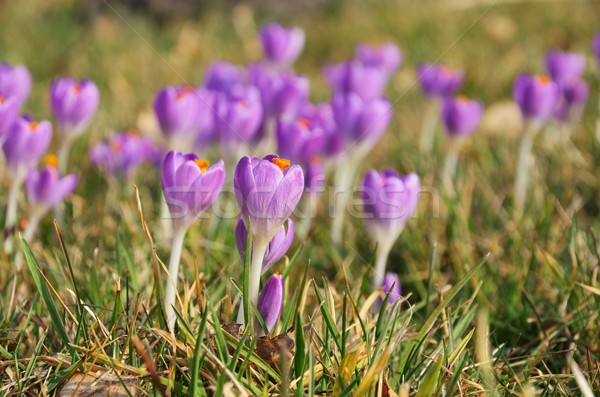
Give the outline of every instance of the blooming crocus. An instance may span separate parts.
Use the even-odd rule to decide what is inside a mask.
[[[19,111],[19,105],[15,97],[3,98],[5,97],[0,96],[0,141],[3,140],[4,135],[5,135],[16,120],[17,120]]]
[[[94,146],[90,152],[90,158],[93,163],[104,172],[115,178],[125,180],[130,179],[132,174],[145,162],[153,162],[159,150],[150,138],[142,135],[137,130],[126,130],[126,132],[113,134],[107,142],[100,142]]]
[[[483,111],[483,107],[481,103],[475,100],[471,100],[464,96],[456,96],[458,97],[446,99],[443,105],[441,113],[441,120],[450,139],[444,170],[444,175],[450,179],[454,176],[458,158],[458,154],[464,138],[472,133],[477,127],[481,119]]]
[[[82,133],[88,126],[97,111],[99,102],[99,92],[97,86],[90,80],[85,79],[81,80],[76,80],[69,77],[55,79],[50,88],[50,106],[60,128],[59,131],[61,135],[62,139],[71,139]]]
[[[324,128],[318,121],[313,118],[300,117],[296,120],[289,122],[279,122],[277,128],[277,134],[276,132],[278,150],[281,155],[295,162],[306,164],[312,158],[320,154],[326,142],[327,134]]]
[[[385,271],[385,266],[390,250],[404,228],[406,223],[415,211],[417,207],[420,191],[420,179],[415,173],[401,176],[395,171],[390,169],[379,173],[373,170],[368,172],[363,179],[361,197],[362,197],[365,220],[370,236],[377,246],[376,262],[373,277],[373,288],[377,289],[382,283]]]
[[[388,42],[377,45],[360,44],[356,47],[355,56],[357,60],[358,60],[366,66],[380,68],[390,75],[396,71],[400,66],[402,62],[402,53],[398,46]]]
[[[249,224],[252,235],[252,259],[249,271],[249,288],[248,295],[250,303],[256,305],[263,261],[269,243],[286,220],[290,217],[301,197],[304,187],[304,175],[300,166],[290,164],[289,160],[280,158],[274,154],[261,158],[242,157],[236,167],[234,177],[234,186],[236,198],[241,211],[241,215],[245,224]]]
[[[550,77],[545,75],[537,75],[533,76],[526,74],[521,74],[515,81],[513,88],[513,95],[514,99],[521,111],[522,115],[526,122],[537,124],[541,126],[552,114],[558,100],[560,91],[558,85],[552,81]]]
[[[6,134],[2,147],[6,160],[7,167],[11,180],[11,187],[9,193],[6,218],[5,223],[5,229],[10,229],[15,225],[17,217],[17,208],[19,191],[29,170],[36,165],[41,157],[47,150],[51,140],[52,132],[52,125],[47,121],[34,121],[26,115],[16,120]]]
[[[231,63],[224,61],[215,61],[208,66],[204,81],[204,87],[209,90],[223,92],[228,92],[235,86],[241,84],[243,80],[243,73],[240,67]]]
[[[159,90],[154,99],[154,112],[156,116],[161,130],[168,142],[169,149],[190,148],[196,140],[198,134],[201,129],[206,117],[210,117],[211,113],[209,112],[210,98],[208,101],[202,96],[202,92],[189,86],[168,86]]]
[[[272,22],[263,26],[260,31],[260,38],[265,58],[272,63],[280,67],[286,67],[292,64],[299,56],[303,49],[305,41],[305,35],[303,30],[297,27],[287,28],[276,23]]]
[[[445,98],[454,94],[463,83],[464,73],[460,70],[452,68],[446,65],[442,65],[425,63],[419,66],[417,70],[417,74],[420,85],[424,93],[430,98]]]
[[[26,101],[30,93],[32,86],[32,81],[31,76],[27,68],[22,65],[12,65],[5,63],[0,63],[0,96],[6,98],[15,97],[20,107],[25,101]]]
[[[169,275],[165,295],[165,308],[169,330],[173,333],[176,318],[173,307],[175,303],[175,293],[181,255],[185,235],[188,229],[201,213],[208,209],[216,199],[222,188],[225,178],[225,168],[222,160],[211,166],[208,160],[201,159],[193,153],[185,154],[171,150],[166,156],[163,163],[161,176],[163,195],[168,206],[174,227],[171,255],[169,263]]]
[[[27,176],[25,182],[26,189],[30,210],[27,226],[23,234],[25,240],[30,240],[34,233],[41,218],[51,209],[60,203],[67,196],[72,193],[76,186],[78,178],[76,174],[71,174],[61,177],[58,167],[58,158],[52,154],[45,157],[45,165],[41,170],[35,169],[31,170]]]
[[[353,60],[342,64],[334,64],[326,65],[323,69],[323,74],[328,83],[332,88],[335,95],[346,95],[353,93],[357,95],[365,101],[370,101],[379,98],[383,95],[389,76],[388,71],[382,68],[363,64],[363,63],[357,60]]]
[[[283,224],[279,229],[269,243],[263,259],[261,274],[263,274],[284,256],[293,242],[295,231],[294,223],[291,219],[287,219],[287,230]],[[242,219],[240,217],[235,230],[235,234],[237,247],[241,260],[244,261],[248,232]]]
[[[573,52],[566,52],[558,50],[551,50],[546,57],[546,69],[551,78],[556,82],[563,83],[576,78],[580,78],[583,74],[586,64],[586,59],[584,54]]]
[[[267,333],[271,332],[274,328],[278,321],[282,310],[284,298],[284,282],[282,276],[278,273],[276,273],[267,279],[259,296],[257,306],[258,311],[263,321]],[[263,333],[261,329],[257,335],[262,335]]]
[[[389,294],[389,298],[388,303],[391,305],[395,303],[401,296],[401,289],[400,280],[397,274],[391,272],[387,272],[384,277],[382,283],[381,288],[385,297]]]

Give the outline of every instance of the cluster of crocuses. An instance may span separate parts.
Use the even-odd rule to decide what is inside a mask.
[[[70,78],[55,78],[49,90],[50,106],[55,118],[59,133],[58,141],[59,157],[47,153],[42,169],[37,169],[38,164],[51,145],[53,125],[47,120],[38,121],[26,114],[19,114],[29,95],[32,85],[31,75],[25,66],[19,65],[0,64],[0,138],[6,162],[6,168],[10,183],[5,222],[6,232],[12,232],[19,216],[19,197],[23,184],[26,188],[29,205],[29,212],[26,218],[27,224],[23,233],[26,239],[31,238],[41,218],[74,190],[78,177],[74,174],[60,176],[66,171],[69,147],[88,126],[97,110],[99,101],[99,92],[94,83],[88,80],[77,81]],[[11,252],[13,239],[9,234],[5,241],[5,251]]]

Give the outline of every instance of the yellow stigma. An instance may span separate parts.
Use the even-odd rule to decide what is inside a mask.
[[[31,123],[30,121],[30,127],[32,132],[36,130],[36,129],[40,123],[36,121],[32,121]]]
[[[200,168],[202,173],[205,173],[210,164],[208,160],[204,159],[195,159],[194,161],[199,168]]]
[[[278,158],[279,157],[275,157],[270,161],[280,168],[280,169],[283,173],[285,169],[289,168],[291,164],[289,160],[288,159]]]
[[[546,75],[538,75],[537,78],[540,83],[544,85],[548,84],[552,81],[550,77]]]
[[[55,169],[58,165],[59,161],[57,156],[52,154],[47,154],[44,158],[44,163],[46,166],[55,167]]]

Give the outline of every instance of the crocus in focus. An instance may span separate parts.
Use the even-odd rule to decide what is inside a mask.
[[[30,212],[27,226],[23,234],[25,240],[30,240],[34,233],[41,218],[51,209],[64,200],[65,197],[72,193],[76,186],[78,178],[75,174],[71,174],[61,177],[58,168],[58,158],[52,154],[45,157],[45,166],[40,170],[34,169],[30,171],[26,178],[25,184],[30,208]]]
[[[556,82],[563,83],[573,79],[580,78],[584,72],[586,64],[586,59],[584,54],[572,52],[565,52],[558,50],[551,50],[546,57],[546,69],[551,78]]]
[[[16,120],[17,120],[19,112],[19,105],[15,97],[5,98],[0,96],[0,143],[3,139],[4,135],[5,135]]]
[[[389,75],[395,72],[400,66],[402,62],[402,51],[395,45],[389,42],[378,45],[359,44],[356,48],[355,55],[356,59],[360,61],[363,64],[370,67],[375,67],[384,70]]]
[[[10,65],[6,63],[0,63],[0,96],[6,98],[15,97],[20,107],[25,101],[26,101],[30,93],[32,86],[32,81],[31,76],[27,68],[22,65]]]
[[[262,159],[258,158],[243,157],[238,163],[234,175],[234,186],[236,198],[245,224],[249,224],[252,235],[252,259],[249,271],[249,287],[248,296],[251,304],[257,303],[260,278],[265,253],[270,242],[286,220],[290,217],[301,197],[304,187],[304,175],[300,166],[290,164],[289,160],[280,158],[274,155],[269,155]]]
[[[400,280],[397,274],[391,272],[387,272],[384,277],[381,287],[385,298],[389,293],[389,298],[388,303],[391,305],[395,303],[401,296],[401,289]]]
[[[265,283],[258,299],[257,308],[267,332],[268,333],[273,330],[280,316],[283,305],[284,297],[284,284],[282,276],[278,273],[276,273],[269,277]],[[260,330],[257,335],[261,335],[264,333]]]
[[[169,263],[169,277],[165,293],[165,307],[169,329],[173,333],[176,318],[173,307],[175,303],[175,294],[182,248],[186,231],[200,214],[210,207],[216,199],[222,188],[225,178],[225,168],[222,160],[211,166],[207,160],[200,159],[193,153],[185,154],[171,150],[164,159],[161,175],[163,194],[167,203],[174,227],[171,255]]]
[[[373,170],[369,171],[363,179],[361,197],[362,197],[365,220],[370,236],[377,245],[376,262],[373,277],[373,288],[377,290],[382,284],[387,260],[390,250],[404,228],[406,223],[415,211],[417,207],[420,191],[420,181],[418,176],[414,173],[402,176],[392,169],[379,173]]]
[[[275,65],[282,67],[290,66],[298,57],[304,48],[305,39],[305,35],[303,30],[297,27],[287,28],[273,22],[263,26],[260,31],[260,38],[265,58]]]
[[[269,243],[263,259],[261,274],[263,274],[284,256],[293,242],[295,231],[294,223],[291,219],[287,219],[287,230],[283,224],[279,229]],[[244,261],[248,232],[242,219],[240,218],[235,229],[235,233],[237,248],[242,262]]]

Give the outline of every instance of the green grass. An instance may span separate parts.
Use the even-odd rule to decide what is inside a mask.
[[[387,92],[395,103],[393,124],[361,169],[393,167],[402,172],[417,171],[424,186],[438,193],[439,203],[423,194],[418,210],[392,251],[387,268],[400,273],[404,300],[381,314],[372,309],[376,298],[367,287],[374,249],[360,219],[350,219],[342,248],[330,246],[325,196],[316,228],[305,241],[296,241],[288,253],[289,262],[276,265],[286,279],[286,300],[275,340],[263,341],[235,333],[230,327],[243,285],[243,264],[238,258],[233,231],[236,219],[224,220],[209,234],[209,219],[196,223],[187,235],[183,256],[178,328],[175,338],[168,332],[161,304],[170,244],[163,238],[160,218],[160,181],[157,171],[147,166],[134,180],[120,187],[108,184],[89,163],[86,150],[110,131],[134,126],[158,137],[151,113],[152,95],[161,85],[200,81],[206,64],[217,57],[240,63],[260,57],[253,21],[243,18],[247,11],[257,25],[276,16],[265,9],[210,10],[203,18],[161,22],[117,8],[88,21],[78,18],[77,1],[57,0],[49,2],[31,0],[0,4],[0,51],[4,60],[28,64],[36,82],[26,109],[36,117],[50,117],[46,91],[54,75],[90,76],[101,86],[101,108],[89,132],[75,145],[71,168],[84,176],[67,205],[60,236],[48,216],[35,240],[20,244],[28,263],[19,270],[5,254],[0,261],[0,395],[55,395],[63,388],[78,386],[77,373],[102,375],[107,383],[136,395],[242,395],[307,395],[368,396],[388,387],[399,396],[466,395],[572,396],[582,394],[571,364],[576,362],[594,393],[600,394],[600,289],[598,276],[600,255],[600,144],[594,137],[600,80],[591,59],[586,77],[591,87],[589,103],[569,149],[541,136],[535,143],[536,168],[524,217],[514,219],[511,195],[519,133],[509,121],[510,112],[479,130],[462,152],[453,196],[442,189],[440,174],[446,149],[440,135],[433,155],[423,156],[418,151],[418,136],[425,103],[414,81],[414,67],[421,61],[438,60],[466,69],[465,94],[483,100],[489,109],[510,98],[513,78],[522,70],[540,71],[545,50],[558,47],[588,52],[597,24],[598,4],[592,1],[504,2],[456,9],[467,2],[350,1],[323,12],[309,11],[277,16],[280,20],[302,26],[307,32],[307,47],[296,68],[310,77],[313,100],[327,100],[328,92],[319,73],[323,61],[349,58],[357,42],[393,40],[403,48],[406,61]],[[205,157],[217,159],[217,151],[209,148]],[[139,204],[133,184],[139,187]]]

